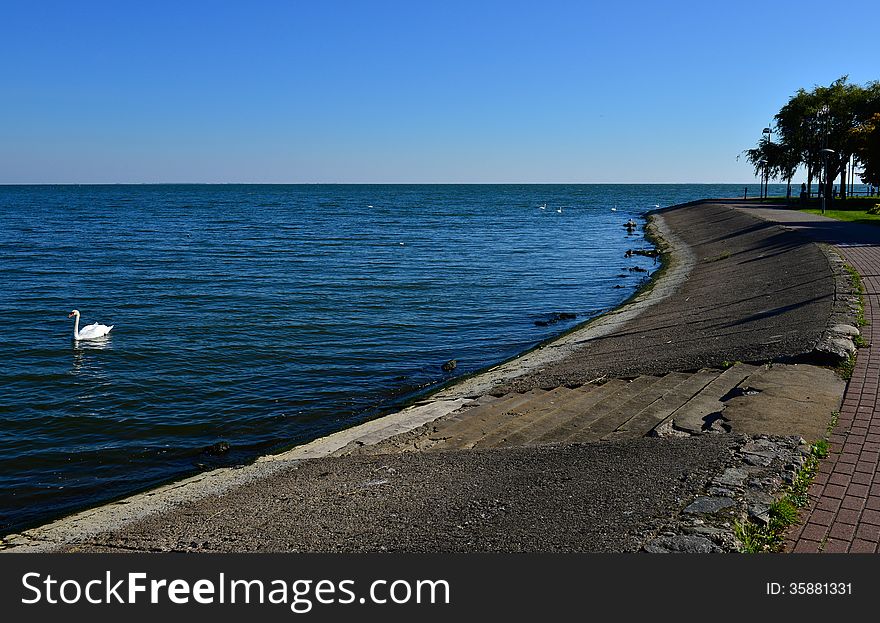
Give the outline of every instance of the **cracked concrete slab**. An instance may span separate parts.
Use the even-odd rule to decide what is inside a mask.
[[[774,364],[762,367],[747,379],[747,389],[752,390],[732,397],[726,401],[723,414],[733,432],[752,434],[791,435],[796,433],[811,443],[824,437],[833,412],[839,411],[846,383],[834,370],[818,366]]]

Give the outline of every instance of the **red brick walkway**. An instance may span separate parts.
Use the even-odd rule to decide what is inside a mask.
[[[878,379],[880,375],[880,246],[880,228],[846,223],[794,211],[762,208],[746,208],[749,212],[766,219],[776,221],[818,239],[834,244],[844,257],[861,275],[865,291],[864,295],[866,326],[862,327],[862,337],[872,346],[858,350],[854,372],[847,386],[837,424],[830,438],[830,456],[821,462],[818,474],[809,491],[810,503],[802,514],[801,524],[788,535],[786,550],[796,552],[877,553],[880,540],[880,411],[878,401]]]

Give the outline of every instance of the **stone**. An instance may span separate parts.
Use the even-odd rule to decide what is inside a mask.
[[[754,520],[764,525],[768,524],[770,520],[770,505],[760,504],[755,504],[749,505],[748,509],[749,517]]]
[[[744,454],[743,459],[745,463],[751,466],[760,467],[769,467],[772,462],[772,457],[762,455],[754,454]]]
[[[453,359],[442,364],[441,369],[445,372],[450,372],[454,370],[457,366],[457,360]]]
[[[735,505],[735,501],[729,497],[709,496],[706,496],[697,498],[683,510],[684,513],[693,514],[712,514],[724,509]]]
[[[732,497],[736,492],[732,489],[724,487],[712,486],[707,491],[710,496]]]
[[[853,326],[846,324],[836,324],[830,328],[831,333],[836,333],[844,335],[855,336],[860,335],[859,329]]]
[[[644,547],[644,551],[652,553],[721,553],[723,550],[715,545],[711,540],[703,536],[695,535],[676,535],[668,537],[659,537]]]
[[[683,528],[684,534],[689,534],[710,537],[718,537],[728,534],[725,529],[712,526],[701,526],[692,526]]]
[[[228,442],[222,441],[211,445],[207,447],[203,450],[204,454],[215,456],[219,456],[227,453],[231,449],[231,445]]]
[[[548,326],[564,320],[571,320],[577,317],[577,313],[565,312],[553,312],[545,319],[533,321],[536,326]]]
[[[715,484],[724,486],[735,487],[741,487],[749,474],[746,470],[739,468],[726,468],[722,475],[718,477],[714,480]]]
[[[856,348],[852,340],[844,337],[828,337],[823,339],[817,347],[816,350],[822,353],[841,359],[847,359],[856,352]]]

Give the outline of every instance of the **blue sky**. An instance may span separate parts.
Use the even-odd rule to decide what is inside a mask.
[[[0,183],[237,182],[271,183],[352,182],[486,182],[567,183],[754,182],[753,170],[737,155],[755,143],[773,115],[798,88],[828,83],[847,73],[856,84],[880,79],[880,39],[875,35],[876,3],[858,0],[829,8],[828,2],[575,2],[387,1],[95,2],[3,2],[4,29],[0,42]]]

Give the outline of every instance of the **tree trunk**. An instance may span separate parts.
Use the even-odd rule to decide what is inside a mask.
[[[840,199],[845,201],[847,194],[847,188],[846,184],[847,176],[847,166],[845,163],[842,167],[840,179]]]
[[[812,165],[808,161],[807,170],[807,197],[808,199],[812,197],[812,184],[813,176]]]
[[[787,180],[786,201],[788,203],[790,203],[791,197],[791,182],[792,178],[788,176]]]

